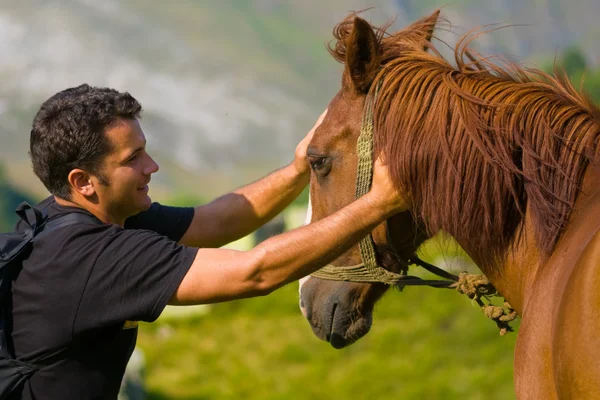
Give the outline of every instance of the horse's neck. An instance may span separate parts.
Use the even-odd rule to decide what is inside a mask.
[[[530,216],[531,214],[526,212],[525,225],[523,232],[504,260],[500,261],[497,265],[490,266],[480,265],[482,271],[503,297],[510,303],[512,308],[516,310],[519,315],[522,315],[523,310],[526,299],[526,295],[530,290],[535,280],[538,270],[541,265],[541,255],[536,245],[534,235],[533,226]]]
[[[523,315],[524,308],[537,290],[543,290],[551,292],[556,283],[566,274],[570,273],[567,269],[572,268],[573,264],[568,262],[569,258],[578,258],[578,248],[583,248],[600,228],[600,168],[595,166],[589,166],[585,173],[581,191],[577,199],[565,231],[558,242],[552,255],[548,259],[543,259],[536,245],[531,217],[531,213],[526,212],[524,232],[506,258],[499,265],[487,267],[481,266],[482,271],[519,314]]]

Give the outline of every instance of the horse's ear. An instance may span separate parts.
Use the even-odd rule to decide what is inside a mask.
[[[412,24],[411,27],[422,41],[424,50],[427,50],[429,46],[429,42],[432,40],[434,30],[439,18],[440,13],[440,9],[438,9],[432,13],[432,14],[417,21]]]
[[[354,20],[354,24],[352,32],[346,39],[346,66],[347,72],[350,77],[355,88],[360,93],[367,93],[380,68],[380,64],[379,43],[373,29],[369,23],[362,18],[356,17]]]

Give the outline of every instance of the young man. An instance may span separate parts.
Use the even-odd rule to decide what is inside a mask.
[[[38,206],[47,209],[50,219],[69,213],[85,213],[96,220],[60,228],[35,243],[31,254],[13,285],[13,322],[12,341],[17,359],[29,361],[51,356],[51,363],[33,375],[23,388],[22,399],[69,399],[116,398],[126,365],[135,345],[138,321],[155,321],[167,304],[180,305],[210,303],[268,294],[279,287],[309,274],[339,255],[382,221],[399,210],[400,201],[383,166],[376,164],[372,191],[330,217],[269,239],[247,252],[215,248],[252,232],[277,214],[295,198],[308,183],[310,171],[306,159],[306,148],[325,113],[298,147],[292,163],[258,181],[197,208],[173,208],[151,203],[147,185],[159,167],[146,151],[146,140],[138,121],[142,107],[131,95],[113,90],[82,85],[56,94],[42,105],[33,122],[30,150],[34,171],[52,195]]]

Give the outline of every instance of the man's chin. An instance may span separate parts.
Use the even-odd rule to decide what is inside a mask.
[[[152,201],[150,197],[147,193],[139,193],[138,191],[137,195],[138,194],[135,204],[131,204],[135,207],[135,214],[145,211],[149,209],[152,203]]]
[[[152,201],[150,197],[151,196],[146,195],[145,198],[142,203],[141,206],[140,212],[148,210],[151,206],[152,205]]]

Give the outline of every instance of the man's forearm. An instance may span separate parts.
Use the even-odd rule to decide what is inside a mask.
[[[255,221],[250,222],[250,233],[278,214],[294,200],[299,195],[309,182],[310,173],[299,173],[292,163],[253,183],[233,191],[232,193],[240,195],[244,197],[253,208],[250,210],[243,210],[250,214],[245,216],[249,218],[255,217]]]
[[[393,214],[393,210],[386,204],[377,202],[377,198],[368,193],[356,201],[324,219],[267,240],[251,251],[259,252],[259,257],[262,261],[257,272],[266,287],[271,290],[310,274],[338,257],[365,236],[380,223]]]
[[[196,213],[200,222],[210,223],[211,229],[205,230],[211,234],[199,243],[190,243],[203,247],[218,247],[249,234],[277,215],[297,197],[306,186],[309,180],[309,173],[299,173],[293,163],[257,181],[218,198],[212,202],[196,208]]]

